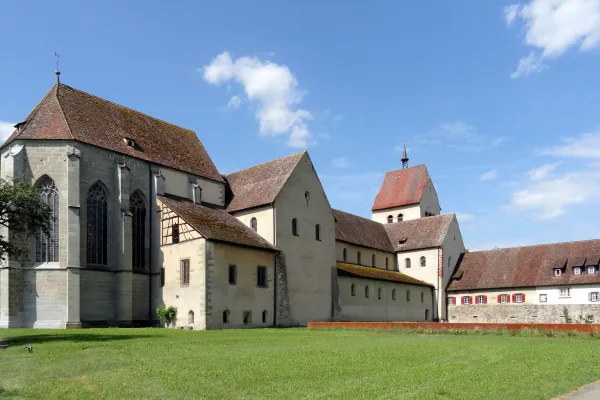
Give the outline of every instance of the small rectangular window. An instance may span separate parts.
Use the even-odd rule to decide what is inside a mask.
[[[508,295],[506,294],[502,294],[500,297],[500,303],[504,304],[508,302]]]
[[[590,274],[595,274],[596,270],[595,266],[588,266],[587,269],[587,273]]]
[[[266,288],[267,286],[267,270],[265,266],[258,266],[257,269],[257,286],[260,287]]]
[[[189,285],[190,277],[190,260],[188,259],[184,259],[186,260],[181,260],[180,265],[180,272],[181,286],[185,286]]]
[[[560,288],[559,295],[559,297],[564,298],[566,298],[570,297],[570,288]]]
[[[519,293],[515,295],[515,302],[518,303],[522,303],[523,301],[523,295]]]
[[[252,323],[252,312],[247,310],[243,312],[243,321],[244,325],[248,325]]]
[[[591,292],[590,295],[590,301],[594,302],[598,302],[599,300],[599,292]]]
[[[562,270],[560,269],[554,269],[554,276],[559,277],[562,275]]]
[[[164,287],[165,283],[165,268],[161,268],[160,271],[161,287]]]
[[[547,301],[547,294],[540,294],[539,297],[539,302],[542,303],[546,303]]]
[[[470,304],[471,300],[470,296],[464,296],[463,299],[463,303],[466,304]]]
[[[574,267],[574,270],[573,268],[574,275],[581,275],[581,267]]]
[[[485,296],[483,295],[479,295],[477,298],[477,303],[480,304],[485,304]]]
[[[236,265],[230,264],[229,267],[228,276],[228,280],[230,285],[236,285],[237,283],[237,269]]]
[[[179,238],[180,240],[179,233],[179,226],[178,224],[174,224],[172,227],[172,243],[175,244],[179,243]]]

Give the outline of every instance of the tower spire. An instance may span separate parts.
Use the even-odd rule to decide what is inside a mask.
[[[401,162],[402,160],[402,169],[407,169],[408,167],[408,163],[409,159],[407,154],[406,145],[404,144],[403,154],[402,157]]]
[[[59,69],[59,57],[60,57],[55,51],[56,61],[56,69],[55,73],[57,77],[57,83],[60,84],[60,77],[61,73]]]

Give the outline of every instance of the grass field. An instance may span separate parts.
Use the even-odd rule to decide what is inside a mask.
[[[0,351],[0,398],[109,398],[177,399],[182,398],[235,399],[259,398],[330,399],[380,398],[399,399],[548,399],[600,378],[600,340],[596,338],[517,337],[479,334],[459,335],[440,335],[399,332],[287,329],[243,330],[196,332],[162,329],[106,329],[70,331],[1,330],[0,335],[9,340],[10,348]],[[30,355],[23,347],[30,342],[35,350]]]

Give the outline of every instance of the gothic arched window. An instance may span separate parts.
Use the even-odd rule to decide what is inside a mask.
[[[58,190],[53,179],[46,177],[39,183],[38,187],[42,201],[48,205],[51,211],[50,231],[46,234],[42,231],[38,229],[36,236],[36,262],[55,262],[59,261],[59,197]]]
[[[257,230],[257,220],[254,216],[252,219],[251,217],[250,225],[251,229],[255,230],[256,232]]]
[[[130,210],[132,214],[132,266],[135,268],[145,268],[145,243],[146,221],[146,204],[142,194],[138,191],[135,191],[130,200]]]
[[[96,182],[88,191],[87,204],[87,262],[92,264],[107,265],[107,260],[108,248],[107,244],[108,238],[107,198],[106,191],[100,182]]]

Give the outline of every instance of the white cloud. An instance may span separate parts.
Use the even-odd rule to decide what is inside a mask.
[[[523,188],[515,191],[511,194],[511,201],[506,207],[507,211],[525,212],[535,219],[552,219],[564,214],[569,206],[594,202],[600,200],[600,187],[592,183],[600,181],[600,170],[585,170],[566,173],[560,175],[550,174],[557,166],[547,164],[528,172],[529,181]]]
[[[551,155],[567,157],[571,157],[593,159],[600,159],[600,132],[585,133],[577,137],[565,139],[565,144],[561,146],[555,146],[542,149],[540,153],[544,155]]]
[[[505,137],[493,137],[485,134],[479,133],[475,127],[463,121],[456,121],[442,124],[436,127],[428,133],[420,135],[412,141],[418,145],[439,145],[443,144],[451,148],[473,152],[478,152],[495,148],[504,143],[506,139]]]
[[[229,101],[227,107],[232,109],[236,109],[240,107],[242,103],[242,99],[239,96],[235,95]]]
[[[457,219],[461,222],[467,222],[472,220],[476,217],[472,214],[466,213],[456,212]]]
[[[492,169],[494,170],[491,170],[482,174],[479,178],[480,181],[483,181],[492,180],[498,177],[498,170],[496,169]]]
[[[548,178],[554,169],[556,169],[563,162],[559,162],[551,164],[545,164],[537,168],[529,170],[527,173],[528,178],[532,181],[537,181]]]
[[[571,48],[577,46],[582,51],[588,51],[600,45],[600,0],[531,0],[528,4],[508,6],[504,9],[506,22],[509,26],[518,19],[522,20],[525,25],[525,44],[539,50],[541,54],[538,58],[555,58],[561,55]],[[543,69],[533,68],[529,72],[538,72]],[[514,74],[519,70],[524,59],[520,59],[519,66]],[[528,74],[523,74],[514,77],[525,76]]]
[[[520,5],[518,4],[512,4],[514,5],[509,5],[504,8],[505,21],[509,27],[514,21],[517,18],[520,7]]]
[[[0,121],[0,143],[4,143],[9,136],[13,133],[15,129],[14,127],[15,123],[8,122],[4,121]]]
[[[312,118],[311,113],[298,107],[302,100],[303,94],[298,89],[298,82],[287,66],[278,64],[268,61],[264,61],[256,57],[241,57],[233,60],[228,52],[223,52],[213,59],[211,63],[202,68],[203,77],[207,82],[217,85],[224,83],[236,82],[242,86],[248,100],[257,104],[256,118],[259,122],[261,135],[275,136],[282,135],[288,135],[288,145],[295,147],[305,147],[314,143],[306,121]]]
[[[519,61],[516,70],[509,76],[513,79],[524,77],[536,72],[540,72],[547,68],[542,62],[540,57],[536,56],[534,52],[532,52],[526,57],[522,57]]]
[[[336,168],[343,168],[348,166],[349,165],[348,161],[346,157],[337,157],[332,160],[331,165]]]

